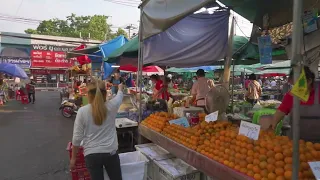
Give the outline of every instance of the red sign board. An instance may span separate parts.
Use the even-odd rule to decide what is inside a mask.
[[[31,67],[35,67],[54,68],[68,68],[74,65],[74,59],[67,59],[66,56],[66,52],[72,50],[73,47],[63,47],[48,45],[32,45],[31,56]]]

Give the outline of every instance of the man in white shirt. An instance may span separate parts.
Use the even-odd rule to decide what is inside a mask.
[[[197,77],[197,81],[193,84],[191,92],[192,97],[192,101],[190,102],[194,102],[195,105],[199,107],[205,107],[205,98],[210,89],[214,87],[214,81],[205,77],[205,72],[203,69],[199,69],[196,73]]]

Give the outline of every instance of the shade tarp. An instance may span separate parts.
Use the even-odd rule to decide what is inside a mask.
[[[131,53],[136,53],[136,57],[138,55],[137,52],[138,54],[139,44],[139,39],[137,35],[135,38],[134,36],[134,38],[130,40],[122,46],[119,48],[115,50],[108,56],[103,60],[107,61],[109,59],[116,58],[120,56],[125,55]]]
[[[283,25],[292,21],[293,11],[293,0],[219,0],[220,2],[229,7],[236,12],[253,23],[263,28],[263,16],[268,13],[269,21],[269,28],[276,27]],[[320,0],[304,0],[303,3],[304,10],[316,9],[320,9]]]
[[[213,14],[193,14],[183,19],[176,24],[165,31],[149,38],[144,41],[144,50],[143,52],[144,64],[153,64],[161,66],[186,67],[190,67],[207,65],[211,65],[215,61],[222,59],[226,56],[226,52],[228,47],[228,29],[229,11],[220,11]]]
[[[112,52],[118,49],[122,46],[127,42],[128,42],[127,38],[122,35],[117,37],[116,38],[104,43],[97,46],[89,47],[84,49],[78,50],[74,50],[70,52],[66,53],[68,58],[81,56],[84,55],[88,55],[88,56],[92,62],[102,62],[102,59],[109,56]]]
[[[203,7],[214,2],[213,0],[144,0],[141,7],[142,9],[142,15],[141,20],[143,25],[142,32],[143,40],[149,37],[162,32],[178,22],[185,17],[189,15]]]
[[[277,62],[279,63],[270,64],[264,68],[267,69],[287,69],[291,67],[291,60],[285,60],[287,61]]]

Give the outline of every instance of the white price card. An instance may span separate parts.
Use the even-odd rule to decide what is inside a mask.
[[[175,124],[180,125],[184,127],[190,127],[190,125],[187,119],[185,118],[187,117],[183,117],[181,118],[169,121],[170,124]]]
[[[213,122],[217,120],[218,118],[218,111],[216,111],[210,114],[205,116],[205,121],[208,122]]]
[[[309,165],[313,173],[317,180],[320,179],[320,162],[318,161],[316,162],[308,162]]]
[[[260,127],[259,125],[250,123],[245,121],[241,121],[239,132],[239,134],[243,135],[251,139],[258,140],[260,131]]]

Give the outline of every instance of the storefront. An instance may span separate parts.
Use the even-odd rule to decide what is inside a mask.
[[[31,54],[30,52],[31,60],[31,69],[32,69],[31,73],[33,76],[37,83],[42,83],[47,85],[52,83],[52,86],[56,86],[57,83],[65,83],[68,81],[68,77],[66,76],[65,71],[70,67],[74,65],[76,59],[66,59],[66,52],[71,50],[75,47],[67,46],[59,46],[39,44],[32,44],[31,47]]]

